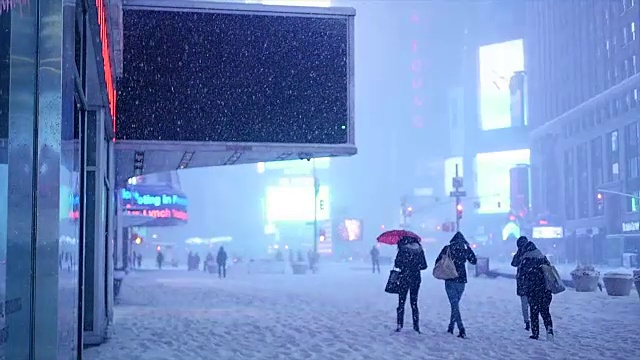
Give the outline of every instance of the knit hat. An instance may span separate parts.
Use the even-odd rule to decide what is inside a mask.
[[[529,242],[529,241],[526,236],[521,236],[517,239],[516,244],[518,248],[521,248]]]

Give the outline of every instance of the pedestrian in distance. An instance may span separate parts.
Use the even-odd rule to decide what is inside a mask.
[[[217,254],[216,258],[216,262],[218,266],[218,274],[219,278],[226,278],[226,265],[228,258],[227,254],[223,246],[221,246]]]
[[[421,334],[419,322],[418,296],[421,283],[421,271],[428,269],[424,252],[418,238],[404,237],[398,242],[398,251],[394,263],[394,267],[400,270],[398,277],[399,293],[397,312],[397,325],[396,332],[400,332],[403,327],[405,307],[407,296],[409,293],[410,304],[412,311],[413,330]]]
[[[462,321],[459,305],[464,292],[467,281],[466,262],[476,265],[478,259],[461,232],[457,232],[450,241],[449,245],[444,246],[437,258],[436,265],[446,257],[452,261],[455,266],[455,271],[453,276],[445,280],[445,290],[450,304],[451,310],[450,321],[447,330],[448,333],[453,334],[455,325],[457,325],[459,331],[458,338],[466,338],[466,331]]]
[[[539,339],[539,317],[542,317],[547,334],[547,339],[552,340],[554,336],[554,332],[552,318],[550,312],[550,306],[553,297],[552,293],[547,287],[547,282],[543,266],[551,266],[550,262],[532,241],[527,241],[522,248],[522,258],[518,270],[518,279],[522,284],[523,288],[523,292],[528,299],[530,311],[531,333],[530,339]]]
[[[523,278],[520,275],[520,266],[522,262],[523,252],[524,246],[528,243],[528,239],[524,236],[520,236],[516,242],[517,250],[513,257],[510,265],[517,268],[516,279],[516,294],[520,299],[522,315],[525,326],[525,331],[530,331],[531,327],[530,320],[530,311],[528,298],[525,293],[524,282]]]
[[[379,262],[380,252],[375,244],[370,251],[371,260],[372,264],[372,272],[375,273],[380,273],[380,260]]]

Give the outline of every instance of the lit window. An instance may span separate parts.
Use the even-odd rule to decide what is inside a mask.
[[[637,34],[636,30],[636,26],[635,22],[632,22],[631,25],[631,37],[632,41],[635,40],[636,40]]]
[[[637,73],[637,57],[638,56],[634,55],[632,57],[632,72],[633,74]]]
[[[639,99],[639,93],[638,88],[637,88],[633,90],[633,95],[635,100],[638,101]]]

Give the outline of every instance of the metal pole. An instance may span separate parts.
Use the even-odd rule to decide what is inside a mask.
[[[456,231],[460,231],[460,219],[458,215],[458,207],[460,203],[460,196],[456,196],[455,199],[455,211],[456,227]],[[455,169],[455,177],[458,178],[459,176],[459,167],[457,163],[456,162]],[[455,189],[456,193],[459,193],[459,187],[456,183],[456,185]]]
[[[630,194],[616,191],[603,189],[598,189],[597,192],[613,194],[631,198],[640,199],[640,197]]]
[[[313,233],[314,231],[313,252],[314,256],[316,256],[318,252],[318,228],[317,217],[318,199],[319,185],[316,173],[316,168],[315,159],[312,159],[313,163],[312,165],[313,173],[314,197],[314,210]]]

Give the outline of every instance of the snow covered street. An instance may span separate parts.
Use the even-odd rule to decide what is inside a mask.
[[[116,307],[111,339],[104,345],[84,351],[86,360],[269,359],[305,360],[412,359],[603,359],[640,358],[640,300],[635,292],[628,297],[612,298],[603,293],[577,293],[570,289],[554,298],[551,308],[557,338],[552,342],[530,340],[522,322],[519,299],[515,296],[515,281],[508,279],[470,278],[461,303],[462,315],[469,339],[460,339],[446,333],[449,316],[449,306],[442,282],[432,278],[430,269],[424,273],[420,297],[422,336],[412,332],[409,304],[404,322],[409,328],[398,334],[393,333],[397,297],[383,292],[388,273],[376,274],[353,270],[347,266],[323,264],[322,272],[315,275],[247,275],[237,268],[224,280],[202,272],[172,271],[142,271],[128,276],[123,283],[120,305]]]

